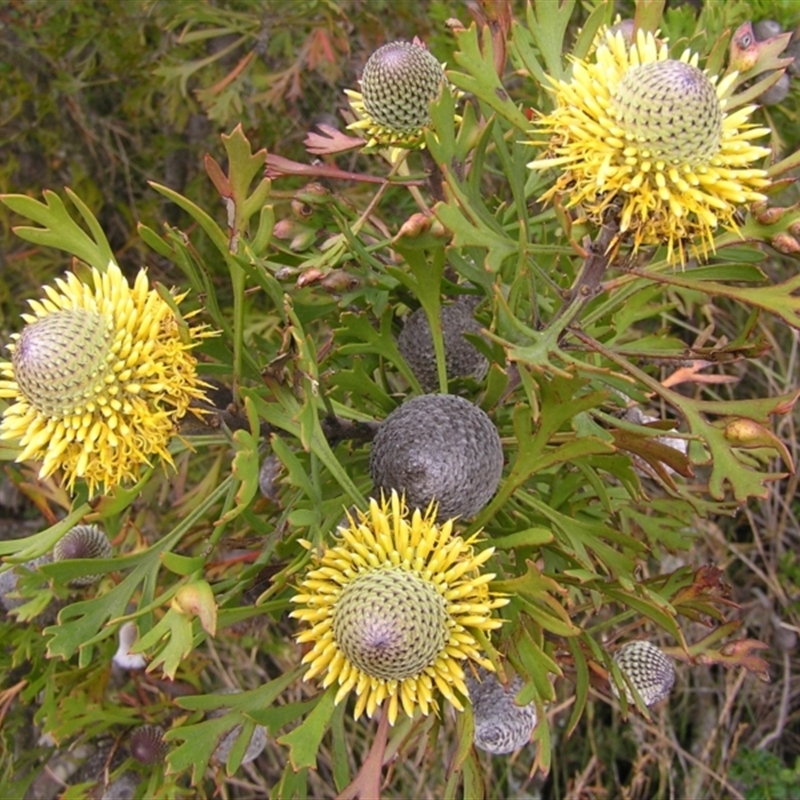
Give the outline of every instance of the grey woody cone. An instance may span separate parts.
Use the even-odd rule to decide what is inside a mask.
[[[645,64],[628,70],[618,85],[611,104],[616,121],[625,132],[630,145],[637,148],[640,154],[648,153],[650,158],[676,164],[704,164],[719,151],[722,134],[722,110],[714,85],[701,70],[689,64],[674,59]]]
[[[469,295],[441,308],[441,322],[445,353],[446,372],[448,379],[459,377],[471,377],[479,381],[483,379],[488,369],[488,360],[472,343],[465,338],[464,334],[481,334],[481,325],[474,319],[473,312],[477,299]],[[398,339],[399,350],[425,391],[434,391],[438,385],[437,362],[430,328],[425,311],[421,307],[409,316]]]
[[[442,67],[434,56],[424,47],[404,41],[396,41],[383,46],[373,53],[365,65],[361,81],[361,91],[365,109],[374,121],[399,134],[413,133],[419,131],[430,123],[429,104],[437,96],[445,76]]]
[[[53,558],[55,562],[71,559],[93,559],[110,558],[113,554],[113,549],[109,540],[105,533],[97,525],[78,525],[71,529],[55,546],[53,552]],[[69,582],[71,586],[88,586],[100,580],[102,574],[93,574],[73,579]]]
[[[511,753],[528,743],[537,721],[534,703],[523,706],[518,705],[513,701],[523,686],[523,682],[519,676],[515,676],[508,686],[504,686],[495,675],[481,668],[479,672],[480,681],[467,674],[466,682],[472,707],[475,728],[474,733],[474,744],[482,750],[498,755]]]
[[[623,675],[627,677],[640,695],[645,705],[649,707],[668,697],[674,684],[675,672],[672,661],[656,646],[645,640],[628,642],[616,652],[613,658]],[[633,694],[626,683],[625,692],[627,701],[632,704],[635,702]],[[618,697],[620,692],[610,676],[610,686],[613,694]]]
[[[141,764],[149,765],[163,761],[166,755],[168,747],[163,737],[164,731],[160,726],[150,725],[144,725],[137,728],[130,733],[128,741],[128,748],[132,757]]]
[[[456,517],[472,517],[480,511],[496,491],[503,467],[503,449],[498,431],[486,413],[465,399],[457,396],[427,394],[410,399],[390,414],[380,426],[373,441],[370,459],[370,471],[377,490],[388,494],[393,489],[404,494],[410,508],[426,509],[433,500],[438,503],[438,520]]]
[[[255,725],[240,765],[247,764],[255,760],[265,749],[268,739],[267,728],[261,725]],[[232,750],[242,730],[242,725],[238,724],[224,734],[221,738],[213,754],[214,759],[223,764],[227,764]],[[224,715],[228,709],[221,708],[213,711],[208,715],[212,718],[216,718]],[[242,690],[238,688],[227,688],[222,690],[220,694],[238,694]]]
[[[16,593],[20,576],[17,570],[17,566],[0,573],[0,603],[6,611],[10,611],[19,607],[28,601],[27,599],[9,596]],[[30,571],[34,571],[40,564],[49,563],[52,559],[51,554],[46,554],[36,559],[24,563],[20,566]]]

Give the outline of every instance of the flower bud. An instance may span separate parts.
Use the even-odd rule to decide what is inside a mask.
[[[205,580],[196,580],[181,587],[173,598],[171,604],[172,609],[185,616],[198,616],[204,630],[212,636],[215,636],[217,619],[217,606],[211,586]]]
[[[368,675],[386,680],[401,680],[417,675],[432,664],[449,639],[448,620],[444,599],[432,584],[400,568],[370,571],[346,586],[338,602],[333,624],[334,637],[343,654],[357,667]]]

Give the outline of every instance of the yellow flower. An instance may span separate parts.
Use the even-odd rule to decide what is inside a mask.
[[[739,232],[734,214],[742,204],[765,199],[759,190],[769,185],[765,170],[751,165],[769,155],[769,149],[751,144],[751,139],[767,134],[769,129],[752,127],[747,121],[755,106],[746,106],[729,114],[725,111],[736,75],[732,74],[720,81],[698,69],[698,56],[686,50],[677,61],[669,58],[667,44],[640,30],[631,44],[622,30],[604,33],[590,61],[575,60],[571,81],[552,81],[557,108],[538,122],[542,131],[551,135],[548,154],[528,164],[532,169],[563,168],[562,174],[542,199],[565,195],[567,207],[579,206],[591,222],[601,225],[608,210],[618,208],[620,233],[615,243],[632,240],[634,253],[643,245],[666,244],[668,261],[685,263],[687,243],[697,258],[714,251],[714,234],[718,226]]]
[[[395,148],[413,148],[423,146],[423,131],[430,123],[429,104],[436,98],[445,79],[444,70],[434,56],[422,45],[397,40],[383,46],[373,53],[366,63],[360,83],[362,91],[345,90],[357,119],[347,127],[366,137],[367,147],[388,146]]]
[[[474,553],[475,535],[467,540],[452,534],[452,519],[438,526],[433,503],[424,514],[416,509],[412,515],[394,490],[389,499],[371,500],[368,512],[358,512],[358,520],[348,515],[348,525],[339,529],[336,545],[312,556],[312,566],[299,586],[302,593],[292,599],[301,606],[291,614],[311,626],[296,637],[299,643],[314,643],[302,662],[311,664],[304,681],[326,672],[322,685],[340,684],[335,702],[343,700],[352,689],[356,691],[355,719],[365,711],[369,717],[387,700],[389,721],[394,725],[400,706],[409,717],[418,709],[427,716],[438,691],[459,710],[464,710],[457,693],[467,696],[462,661],[470,659],[491,671],[491,663],[480,655],[478,642],[470,629],[488,631],[501,627],[502,621],[491,616],[493,610],[507,604],[508,599],[492,594],[487,586],[495,574],[481,574],[479,568],[493,555],[494,547]]]
[[[149,285],[145,270],[141,270],[131,288],[117,265],[111,262],[104,274],[93,268],[91,285],[83,283],[72,273],[56,281],[56,287],[44,287],[45,299],[30,301],[32,313],[21,315],[27,325],[11,339],[11,362],[0,362],[0,396],[15,400],[5,411],[0,426],[0,439],[19,440],[22,449],[16,461],[41,460],[40,477],[47,477],[61,468],[66,485],[72,489],[77,478],[85,480],[92,495],[100,487],[108,490],[121,483],[137,479],[140,467],[156,455],[172,464],[167,446],[176,429],[176,421],[186,414],[191,400],[203,397],[202,384],[195,375],[196,359],[189,353],[194,344],[183,342],[172,308]],[[200,328],[192,328],[189,337],[209,335]],[[185,295],[174,297],[177,304]]]

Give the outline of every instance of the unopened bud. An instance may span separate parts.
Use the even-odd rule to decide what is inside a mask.
[[[217,619],[217,606],[211,586],[205,580],[198,580],[187,584],[180,588],[172,600],[171,607],[177,612],[186,616],[195,616],[199,617],[203,629],[212,636],[215,635]]]
[[[792,236],[785,233],[781,233],[772,238],[770,241],[772,247],[779,252],[785,255],[795,255],[800,254],[800,243]]]

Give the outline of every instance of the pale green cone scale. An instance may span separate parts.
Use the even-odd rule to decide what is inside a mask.
[[[94,386],[104,387],[104,377],[109,368],[106,360],[110,347],[110,338],[106,319],[102,315],[81,309],[68,309],[52,313],[26,326],[21,333],[12,356],[16,379],[21,391],[31,404],[45,414],[72,413],[95,395]]]
[[[445,77],[442,67],[434,56],[423,46],[401,41],[396,41],[383,46],[373,53],[365,65],[361,81],[361,90],[365,110],[373,121],[398,134],[406,134],[418,132],[430,123],[429,104],[438,94]]]
[[[625,133],[627,141],[638,149],[641,155],[648,151],[652,159],[675,164],[699,165],[706,162],[719,151],[722,138],[722,110],[714,85],[702,71],[690,64],[672,59],[641,65],[627,71],[612,97],[612,106],[616,120]]]
[[[445,600],[432,584],[403,569],[372,570],[346,586],[336,604],[333,622],[334,638],[347,659],[369,676],[388,680],[401,680],[417,675],[434,662],[449,640]]]

